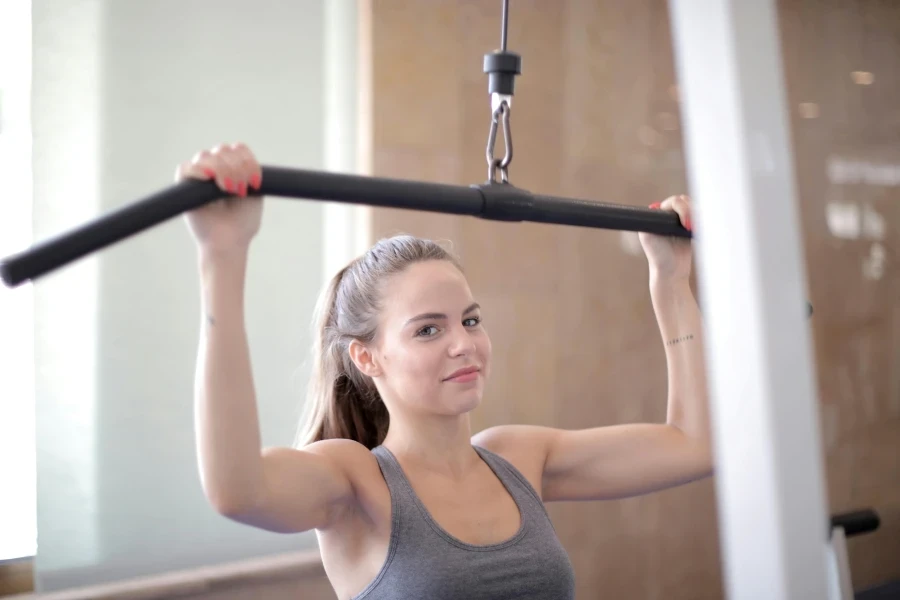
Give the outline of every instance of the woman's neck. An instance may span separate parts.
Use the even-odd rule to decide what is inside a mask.
[[[389,429],[383,444],[399,459],[416,467],[426,468],[431,471],[453,476],[461,475],[467,472],[476,461],[480,460],[471,445],[471,431],[469,414],[448,417],[434,417],[396,418],[392,415]]]

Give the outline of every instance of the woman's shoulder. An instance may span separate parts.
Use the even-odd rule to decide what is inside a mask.
[[[471,439],[473,445],[488,451],[500,457],[511,465],[524,476],[539,495],[541,494],[543,471],[547,453],[547,443],[553,431],[545,427],[525,425],[502,425],[489,428],[475,434]]]
[[[328,439],[315,442],[303,447],[303,450],[323,456],[336,465],[350,478],[380,476],[380,469],[374,453],[364,445],[354,440],[346,439]]]
[[[479,446],[501,455],[505,453],[512,453],[516,455],[531,455],[542,458],[546,451],[547,445],[557,430],[548,427],[533,425],[501,425],[491,427],[474,434],[471,438],[473,445]]]

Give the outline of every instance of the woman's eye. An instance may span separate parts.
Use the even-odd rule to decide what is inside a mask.
[[[431,336],[437,334],[438,327],[432,325],[424,327],[417,331],[417,336],[421,336],[426,337]]]
[[[469,327],[473,327],[478,325],[481,321],[481,317],[471,317],[473,318],[466,319],[464,322],[465,326]]]

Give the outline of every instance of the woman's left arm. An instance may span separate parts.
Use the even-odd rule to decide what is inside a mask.
[[[690,287],[691,241],[641,233],[641,241],[648,259],[650,293],[666,354],[668,387],[666,424],[631,424],[572,430],[527,426],[501,426],[480,433],[475,442],[525,463],[542,460],[542,496],[545,501],[608,499],[639,495],[675,486],[708,476],[712,473],[712,456],[709,432],[708,401],[700,311]],[[691,228],[689,199],[678,195],[652,207],[676,211],[686,227]]]
[[[677,429],[689,442],[706,450],[710,448],[708,402],[703,347],[703,332],[699,308],[686,278],[674,278],[651,274],[650,292],[666,355],[668,391],[667,396],[667,424]]]

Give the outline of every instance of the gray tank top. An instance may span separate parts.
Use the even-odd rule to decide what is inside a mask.
[[[373,449],[390,492],[392,516],[391,535],[386,559],[378,575],[354,600],[572,600],[575,596],[574,572],[568,556],[558,539],[545,508],[534,489],[515,467],[498,455],[477,446],[473,446],[510,493],[520,511],[521,526],[518,532],[506,541],[490,545],[472,545],[454,538],[435,521],[415,493],[394,455],[384,445]]]

